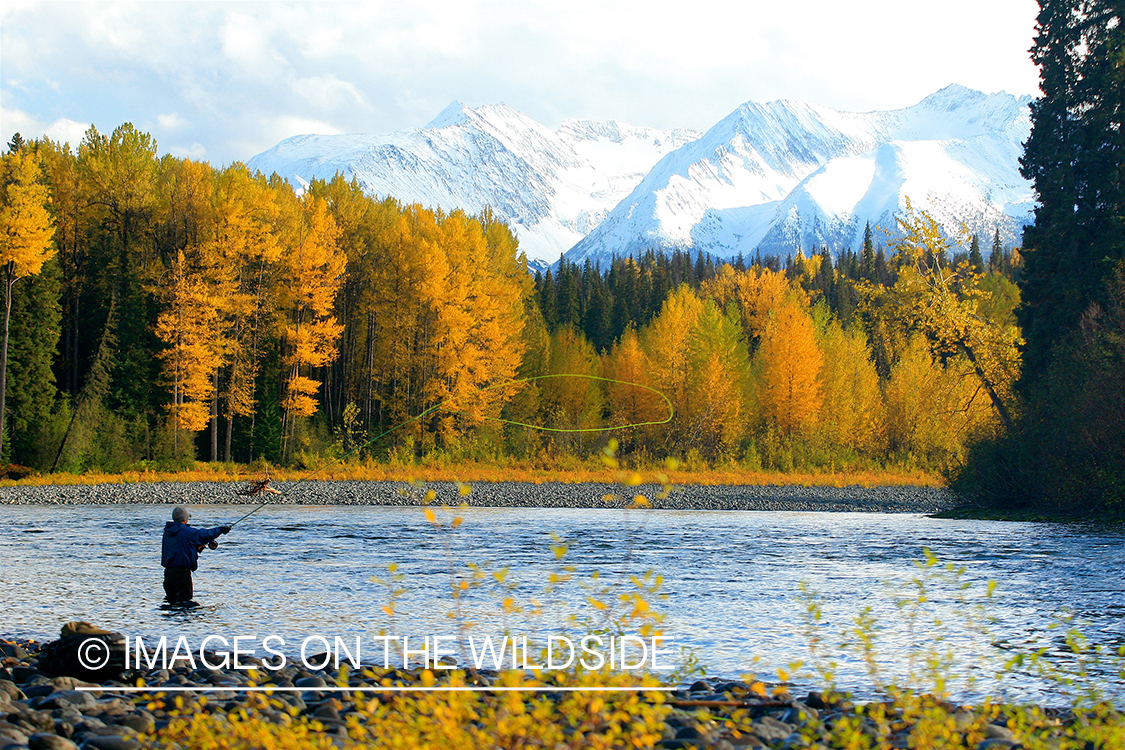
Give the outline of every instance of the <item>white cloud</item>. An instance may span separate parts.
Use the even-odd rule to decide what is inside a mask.
[[[292,85],[293,91],[318,108],[323,109],[332,109],[348,105],[366,106],[363,96],[353,84],[339,79],[334,75],[297,78]]]
[[[187,147],[171,146],[167,150],[173,157],[190,159],[196,161],[202,161],[206,159],[207,153],[206,149],[202,144],[194,143]]]
[[[161,127],[167,130],[174,130],[179,129],[187,125],[187,121],[182,118],[175,112],[167,114],[162,114],[157,116],[157,120]]]

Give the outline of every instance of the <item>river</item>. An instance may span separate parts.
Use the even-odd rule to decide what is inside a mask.
[[[433,635],[462,632],[482,635],[526,634],[534,638],[585,632],[574,616],[604,628],[606,612],[621,615],[620,607],[596,608],[588,600],[611,602],[634,589],[633,576],[663,576],[661,592],[646,597],[674,645],[692,651],[709,674],[733,677],[752,672],[767,680],[798,659],[810,667],[809,643],[833,662],[841,686],[867,694],[873,687],[859,652],[838,649],[856,615],[869,606],[877,624],[876,646],[883,674],[906,679],[912,652],[948,646],[954,657],[963,693],[999,692],[1030,699],[1050,699],[1057,688],[1025,670],[996,681],[994,661],[1041,643],[1057,654],[1065,651],[1057,619],[1068,612],[1093,645],[1116,649],[1125,644],[1125,530],[1119,527],[943,520],[910,514],[474,508],[459,512],[464,522],[452,529],[452,514],[438,511],[439,528],[429,524],[417,507],[301,506],[267,508],[238,525],[217,550],[202,553],[195,597],[206,606],[189,613],[161,610],[160,542],[167,506],[5,506],[9,532],[0,541],[0,574],[5,598],[0,634],[51,640],[65,621],[84,620],[134,636],[179,638],[281,636],[290,652],[309,636]],[[209,506],[192,512],[195,525],[218,526],[244,514],[242,506]],[[960,577],[924,575],[918,566],[927,547],[942,563],[965,569]],[[906,598],[925,577],[927,600],[912,623]],[[811,630],[801,583],[816,593],[821,619]],[[1096,668],[1112,692],[1123,695],[1121,678]],[[493,572],[509,569],[502,583]]]

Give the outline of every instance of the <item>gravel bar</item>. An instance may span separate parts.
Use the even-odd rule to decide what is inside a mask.
[[[908,486],[845,487],[786,485],[752,486],[713,486],[691,485],[676,489],[669,497],[659,500],[660,486],[646,485],[630,488],[608,483],[562,483],[480,482],[472,484],[472,493],[462,497],[452,482],[430,482],[424,486],[437,494],[434,502],[454,505],[464,502],[475,507],[599,508],[629,506],[635,493],[647,497],[653,508],[669,510],[721,510],[934,513],[957,506],[960,498],[946,488]],[[276,483],[281,495],[247,497],[235,494],[247,485],[243,482],[140,483],[51,486],[12,486],[0,488],[0,505],[85,505],[140,504],[197,505],[215,504],[366,505],[397,506],[422,505],[424,491],[396,481],[304,481]],[[605,501],[606,495],[615,495],[616,499]]]

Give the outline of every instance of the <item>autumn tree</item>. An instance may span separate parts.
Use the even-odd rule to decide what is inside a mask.
[[[688,343],[688,362],[693,374],[688,392],[688,414],[690,422],[686,447],[695,447],[710,459],[729,456],[746,431],[745,391],[749,359],[737,313],[727,314],[712,300],[706,300],[696,319]]]
[[[882,443],[884,419],[883,401],[878,375],[871,357],[866,337],[860,329],[844,330],[834,318],[826,322],[819,341],[824,357],[819,379],[822,401],[818,416],[819,432],[833,444],[860,450],[877,450]]]
[[[272,314],[272,294],[282,250],[275,229],[279,212],[276,190],[272,190],[241,163],[235,163],[216,176],[212,199],[216,218],[201,252],[214,266],[213,275],[222,332],[218,342],[222,360],[222,369],[217,379],[213,419],[220,417],[225,420],[222,456],[230,462],[235,419],[241,417],[253,419],[255,414],[257,383],[264,340],[268,335],[268,321]],[[218,460],[217,445],[213,450],[212,460]]]
[[[203,270],[193,266],[181,249],[164,279],[162,296],[168,306],[158,319],[154,333],[169,346],[160,353],[164,363],[164,378],[171,390],[172,399],[169,408],[177,453],[181,448],[180,432],[185,431],[191,435],[205,428],[211,419],[211,405],[215,390],[213,378],[221,362],[218,342],[222,333],[218,302]]]
[[[629,327],[603,361],[603,373],[607,378],[618,381],[606,384],[606,397],[612,421],[615,426],[634,425],[658,421],[667,415],[667,406],[659,396],[651,390],[653,378],[638,334],[635,329]],[[652,433],[652,428],[635,427],[625,430],[619,438],[624,452],[636,449],[638,440]]]
[[[600,427],[603,399],[599,382],[593,378],[599,376],[599,359],[596,351],[581,331],[573,325],[559,326],[551,336],[548,372],[552,377],[539,381],[543,424],[553,429],[576,430],[588,430]],[[571,433],[555,433],[555,443],[580,452],[590,443],[590,436],[579,432]]]
[[[692,431],[692,405],[689,400],[693,377],[690,344],[697,322],[704,306],[697,294],[685,284],[665,298],[660,314],[640,333],[652,386],[667,396],[673,405],[673,419],[663,430],[665,448],[683,445]]]
[[[40,166],[37,156],[25,147],[0,156],[0,266],[4,297],[4,312],[3,335],[0,344],[0,435],[5,435],[9,335],[14,286],[18,280],[38,274],[46,261],[56,253],[52,243],[54,228],[47,206],[49,198],[47,187],[40,182]]]
[[[812,321],[804,309],[789,301],[776,309],[765,331],[759,352],[762,370],[762,405],[765,416],[775,424],[783,434],[791,436],[805,430],[815,423],[822,400],[819,378],[823,362],[823,355],[818,345]]]
[[[793,285],[783,272],[757,266],[745,271],[735,271],[730,265],[722,267],[714,278],[702,285],[701,295],[714,299],[721,309],[726,309],[733,304],[739,312],[746,340],[752,350],[757,347],[770,321],[771,314],[785,302],[790,301],[801,306],[808,306],[808,297],[803,291]]]
[[[950,254],[953,246],[942,226],[927,212],[914,209],[908,199],[905,214],[897,218],[900,234],[893,245],[899,265],[898,279],[890,289],[869,284],[863,287],[869,304],[888,307],[892,317],[929,338],[939,356],[961,355],[970,363],[1002,424],[1010,429],[1013,423],[1009,405],[1013,385],[1019,373],[1019,332],[1014,327],[998,325],[979,313],[980,307],[987,294],[978,284],[980,277],[966,261],[952,269],[940,260]]]
[[[291,222],[285,239],[290,243],[284,250],[279,311],[281,315],[283,380],[281,405],[284,425],[283,453],[289,455],[293,447],[298,420],[315,414],[318,403],[316,396],[322,382],[313,377],[315,368],[323,367],[336,357],[336,343],[343,329],[334,314],[336,295],[343,279],[347,259],[337,246],[339,230],[324,201],[307,194],[304,199],[291,205]]]

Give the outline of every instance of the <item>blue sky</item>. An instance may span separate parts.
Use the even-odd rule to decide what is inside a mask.
[[[106,133],[126,120],[155,136],[162,152],[210,161],[217,166],[246,159],[289,136],[305,133],[382,132],[423,126],[455,98],[471,106],[503,102],[553,128],[569,118],[618,119],[632,124],[705,130],[746,100],[798,99],[852,111],[906,107],[947,84],[958,83],[988,92],[1036,93],[1038,76],[1028,57],[1038,4],[1033,0],[860,0],[846,4],[838,0],[639,2],[454,2],[176,3],[24,2],[4,0],[0,16],[0,135],[6,143],[13,133],[77,141],[91,122]]]

